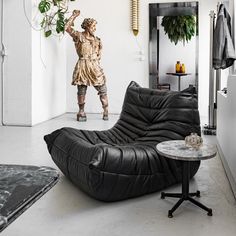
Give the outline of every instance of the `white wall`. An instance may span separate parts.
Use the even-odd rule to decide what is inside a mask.
[[[236,197],[236,156],[235,158],[236,150],[235,140],[236,138],[236,76],[234,75],[228,77],[228,90],[227,95],[221,94],[223,93],[218,93],[218,98],[217,121],[217,139],[221,157],[223,161],[225,168],[233,189]]]
[[[30,126],[36,124],[65,113],[66,109],[66,56],[65,39],[60,40],[57,37],[49,38],[40,37],[40,32],[33,29],[27,21],[27,16],[34,28],[39,28],[39,22],[37,22],[38,9],[37,8],[39,0],[31,1],[25,1],[26,5],[26,12],[24,12],[22,1],[9,0],[4,2],[3,27],[3,41],[8,51],[8,55],[4,63],[4,74],[3,78],[4,90],[4,100],[3,123],[6,125],[17,125]]]
[[[106,74],[107,78],[108,91],[110,107],[110,112],[118,113],[120,112],[126,87],[132,79],[144,87],[148,87],[149,80],[148,61],[149,27],[149,14],[148,3],[174,2],[171,0],[164,0],[156,1],[144,0],[140,1],[140,31],[137,38],[134,37],[130,28],[130,1],[124,0],[110,2],[106,0],[95,1],[91,0],[81,0],[71,4],[71,9],[80,9],[82,14],[76,25],[79,26],[83,18],[88,17],[93,17],[98,21],[97,30],[97,36],[101,37],[103,45],[102,65]],[[217,0],[206,1],[200,0],[199,3],[199,81],[199,108],[202,116],[207,116],[208,107],[209,65],[209,14],[210,10],[216,10]],[[70,85],[73,68],[77,60],[77,56],[71,39],[67,35],[67,111],[77,111],[76,92],[76,88]],[[86,112],[100,112],[101,108],[95,91],[90,87],[87,97]],[[145,60],[141,61],[137,58],[140,50],[137,44],[136,38],[145,54]]]
[[[8,0],[3,2],[10,7],[4,13],[8,18],[12,16],[12,20],[7,21],[9,28],[8,34],[4,33],[7,43],[15,43],[14,53],[9,47],[9,53],[8,60],[13,59],[13,64],[8,69],[12,74],[6,75],[5,94],[4,115],[6,123],[13,124],[31,125],[53,117],[60,114],[64,111],[63,73],[65,73],[63,54],[63,44],[54,44],[50,42],[42,42],[42,54],[45,60],[59,62],[52,64],[48,63],[46,72],[42,66],[38,57],[39,51],[39,40],[38,36],[34,34],[29,26],[23,13],[22,5],[21,1]],[[102,40],[104,46],[102,60],[102,66],[106,74],[110,107],[110,112],[119,113],[123,102],[123,97],[127,86],[131,80],[134,80],[144,87],[148,87],[149,68],[148,63],[148,50],[149,20],[148,3],[173,2],[173,0],[166,0],[154,1],[146,0],[140,1],[140,32],[138,37],[133,36],[130,26],[130,1],[123,0],[111,2],[107,0],[95,1],[91,0],[79,0],[71,3],[71,10],[75,8],[80,9],[82,14],[77,23],[77,26],[81,24],[83,18],[88,17],[93,17],[98,21],[97,30],[97,34]],[[209,53],[209,10],[216,10],[217,0],[207,1],[199,0],[199,49],[199,107],[201,115],[207,116],[208,102]],[[67,62],[66,87],[67,100],[66,107],[66,111],[77,111],[76,91],[76,87],[70,85],[72,72],[77,59],[72,39],[67,36],[67,54],[66,58]],[[90,88],[87,97],[86,112],[101,112],[101,105],[94,89]],[[31,1],[26,1],[28,15],[30,18],[32,8]],[[140,49],[144,51],[145,57],[144,61],[139,61],[139,55]],[[16,22],[20,27],[20,31],[16,26]],[[52,86],[59,81],[58,86]],[[31,39],[37,40],[33,44]],[[58,99],[60,93],[62,99]],[[51,48],[53,44],[55,47]]]
[[[32,116],[32,125],[36,124],[60,115],[66,112],[66,52],[65,41],[64,37],[60,38],[56,36],[47,38],[46,39],[40,31],[32,30],[32,40],[31,44],[32,48]],[[32,0],[32,23],[34,28],[38,29],[42,18],[38,11],[38,6],[39,0]]]
[[[66,112],[66,56],[65,41],[64,39],[60,40],[54,37],[50,38],[44,38],[41,33],[36,31],[32,31],[32,97],[32,125],[36,124],[49,119],[60,115]]]
[[[2,58],[0,55],[0,126],[2,126]],[[2,3],[4,2],[0,1],[0,50],[2,50],[2,16],[3,18],[2,11]]]
[[[60,38],[56,36],[45,38],[42,32],[31,29],[32,37],[31,43],[32,49],[32,119],[32,125],[36,124],[60,115],[66,112],[66,44],[64,36]],[[32,0],[32,23],[34,28],[38,29],[42,18],[38,11],[38,6],[39,0]]]
[[[235,142],[236,136],[236,79],[235,66],[230,68],[230,76],[227,76],[227,72],[223,71],[222,77],[223,81],[222,87],[227,85],[227,95],[223,94],[222,92],[218,92],[217,101],[217,144],[219,152],[229,180],[233,191],[236,197],[236,160],[235,156],[236,150]],[[235,39],[236,29],[235,15],[236,7],[234,4],[234,0],[229,0],[229,11],[231,14],[233,21],[234,37]]]
[[[3,68],[4,72],[3,77],[4,98],[3,103],[3,123],[9,125],[31,125],[31,48],[31,29],[26,20],[22,6],[22,2],[20,1],[9,0],[3,2],[3,42],[7,50],[8,55],[4,61]],[[26,1],[26,8],[30,18],[31,3],[30,1]]]
[[[190,73],[191,75],[181,77],[181,90],[189,87],[189,84],[195,85],[196,69],[196,36],[192,37],[190,41],[186,42],[184,46],[182,42],[180,42],[176,45],[170,41],[167,34],[165,34],[164,28],[161,24],[163,17],[159,17],[159,46],[160,44],[159,53],[160,58],[159,67],[160,83],[171,83],[171,90],[178,90],[178,77],[176,76],[166,75],[167,72],[175,72],[175,67],[176,61],[180,61],[180,64],[185,63],[186,73]]]

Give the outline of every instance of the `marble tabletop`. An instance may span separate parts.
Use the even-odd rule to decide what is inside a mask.
[[[181,160],[188,161],[195,161],[208,159],[212,158],[217,155],[215,154],[217,153],[216,146],[212,144],[203,144],[199,149],[195,149],[191,147],[187,147],[184,140],[173,140],[169,141],[165,141],[160,143],[156,146],[157,151],[159,154],[171,159]]]
[[[4,229],[19,216],[35,202],[58,182],[59,178],[59,172],[53,168],[49,167],[41,166],[37,166],[15,165],[0,164],[0,232]]]

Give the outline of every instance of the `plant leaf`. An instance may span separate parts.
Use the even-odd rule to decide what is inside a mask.
[[[64,20],[65,16],[64,18],[64,13],[60,11],[62,10],[60,9],[59,8],[57,15],[58,15],[58,19],[65,21]]]
[[[63,13],[58,10],[57,17],[58,15],[58,18],[56,24],[56,32],[58,33],[63,32],[64,34],[65,22],[64,17],[64,13]]]
[[[40,24],[41,28],[44,28],[46,21],[46,17],[44,17]]]
[[[53,31],[49,30],[44,33],[45,37],[49,37],[52,33],[52,32]]]
[[[45,13],[46,12],[50,9],[51,5],[50,2],[47,1],[47,0],[43,0],[39,3],[38,8],[41,13]]]

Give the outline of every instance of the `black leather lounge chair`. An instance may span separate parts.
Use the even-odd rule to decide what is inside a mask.
[[[200,122],[198,108],[197,96],[193,87],[180,92],[154,90],[140,87],[137,83],[131,82],[127,89],[120,117],[116,124],[111,129],[103,131],[97,131],[79,130],[72,128],[62,128],[44,137],[53,160],[63,173],[75,184],[82,190],[97,199],[104,201],[116,201],[134,197],[158,191],[174,184],[181,182],[181,162],[163,157],[158,154],[156,150],[156,144],[162,141],[181,139],[193,132],[200,134]],[[195,175],[201,162],[192,162],[190,170],[191,177]]]

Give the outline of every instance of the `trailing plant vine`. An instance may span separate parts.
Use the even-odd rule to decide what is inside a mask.
[[[38,8],[40,12],[43,16],[43,18],[40,24],[41,29],[45,32],[44,33],[45,37],[49,37],[54,31],[58,34],[64,34],[66,20],[65,15],[68,11],[68,5],[70,1],[76,1],[74,0],[40,0],[39,5],[38,3]]]
[[[195,35],[196,25],[195,16],[191,15],[187,15],[185,16],[165,16],[162,18],[162,22],[161,24],[164,28],[165,34],[167,34],[170,40],[170,41],[175,43],[175,45],[180,41],[184,42],[183,43],[190,41],[193,36]]]

